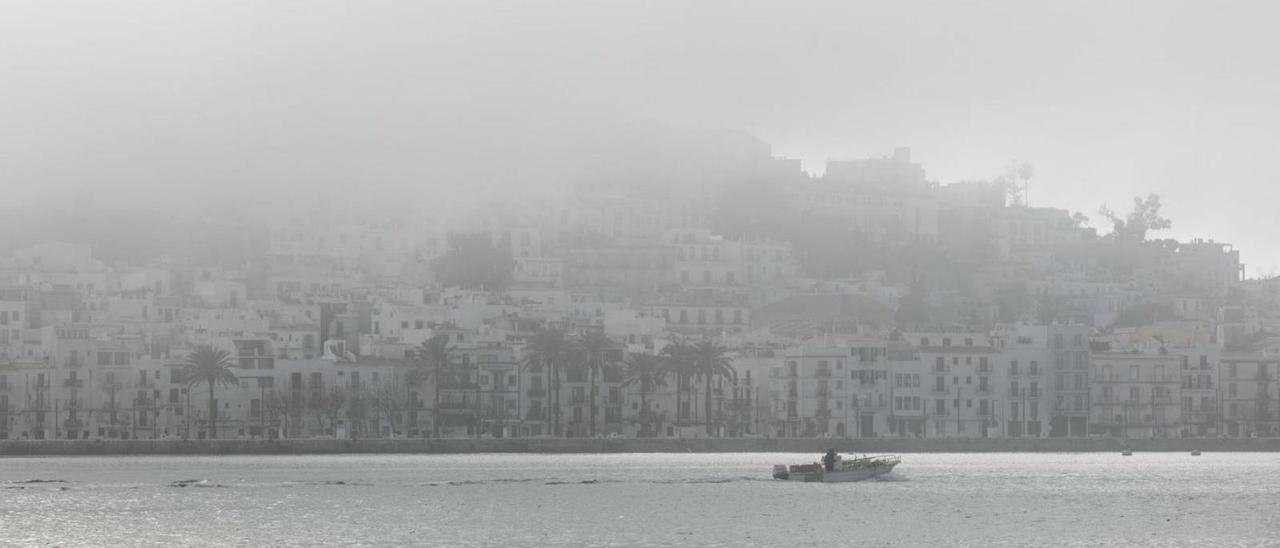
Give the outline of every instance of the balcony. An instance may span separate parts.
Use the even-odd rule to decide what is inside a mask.
[[[68,379],[64,380],[63,385],[64,388],[73,389],[80,389],[84,388],[84,380],[79,378],[72,379]]]
[[[816,376],[822,378],[828,378],[832,376],[832,371],[828,368],[818,368],[815,373]]]
[[[587,398],[584,396],[575,396],[570,398],[570,404],[575,405],[585,405],[587,402]]]
[[[531,388],[526,391],[526,396],[533,398],[543,398],[547,396],[547,392],[544,388]]]
[[[815,391],[815,397],[822,399],[826,399],[831,397],[831,392],[828,390],[819,389]]]
[[[458,401],[443,401],[438,403],[437,408],[444,410],[470,410],[474,406],[470,403]]]
[[[537,410],[531,410],[526,413],[525,420],[534,421],[542,421],[546,420],[546,414],[544,410],[539,409]]]
[[[133,398],[133,406],[136,408],[150,408],[156,406],[156,399],[149,397],[143,397],[139,398]]]
[[[77,429],[85,427],[85,421],[81,419],[65,419],[63,425],[63,427],[67,429]]]

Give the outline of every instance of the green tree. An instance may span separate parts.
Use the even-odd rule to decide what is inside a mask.
[[[805,273],[820,278],[843,278],[864,270],[878,261],[878,250],[854,224],[838,217],[814,214],[806,216],[803,222],[791,223],[789,227],[789,237]]]
[[[675,419],[678,425],[682,417],[683,409],[682,400],[687,403],[691,401],[691,394],[685,393],[691,389],[691,382],[693,367],[693,359],[692,346],[680,341],[676,341],[664,347],[661,353],[663,375],[671,375],[676,380],[676,408]]]
[[[409,381],[411,385],[415,383],[419,386],[428,379],[432,379],[433,383],[432,420],[432,436],[439,439],[439,415],[440,389],[442,383],[448,374],[449,366],[449,355],[453,348],[448,344],[449,338],[447,334],[437,334],[419,345],[416,349],[417,361],[418,366],[410,370]]]
[[[1162,303],[1140,303],[1123,308],[1118,314],[1111,327],[1137,327],[1155,324],[1157,322],[1176,319],[1176,313],[1170,305]]]
[[[433,266],[434,273],[446,287],[458,287],[496,291],[504,290],[510,283],[515,262],[507,245],[495,246],[487,232],[475,234],[458,234],[450,236],[449,249],[444,256],[436,260]]]
[[[921,280],[917,279],[911,283],[908,291],[900,300],[898,308],[895,313],[895,320],[898,325],[910,327],[920,326],[929,322],[930,314],[927,298],[927,290]]]
[[[641,400],[640,420],[641,426],[639,437],[650,437],[654,434],[651,429],[652,423],[648,403],[648,395],[655,387],[667,385],[665,380],[667,373],[663,367],[663,361],[661,357],[648,354],[634,354],[625,361],[624,386],[638,386]]]
[[[727,377],[736,378],[736,372],[732,365],[732,360],[727,355],[728,349],[710,340],[703,340],[692,346],[690,350],[690,357],[693,376],[699,379],[703,383],[705,392],[704,398],[706,429],[708,435],[715,435],[711,419],[712,411],[712,384],[718,377]]]
[[[600,330],[592,330],[583,333],[577,342],[577,349],[581,356],[581,364],[587,371],[589,382],[589,414],[590,418],[589,435],[593,438],[596,434],[597,411],[596,398],[598,376],[602,374],[604,369],[613,365],[609,355],[615,344]]]
[[[560,426],[561,409],[560,404],[560,385],[561,367],[575,362],[575,349],[573,344],[568,340],[564,331],[553,328],[543,328],[535,332],[528,341],[522,361],[522,368],[539,368],[547,373],[549,418],[552,428],[552,434],[557,436],[561,435]]]
[[[784,191],[781,185],[773,181],[749,181],[728,187],[717,197],[711,221],[711,228],[721,234],[734,237],[785,239],[791,237],[798,217],[790,204],[791,199]]]
[[[231,369],[234,364],[230,357],[230,353],[222,349],[216,349],[208,345],[200,345],[196,351],[188,355],[185,365],[183,374],[189,391],[196,384],[205,383],[208,387],[208,398],[210,439],[217,439],[216,421],[217,417],[217,404],[215,396],[216,385],[233,386],[239,385],[239,379]]]
[[[1034,169],[1031,164],[1024,162],[1012,162],[1003,174],[995,180],[1004,187],[1008,206],[1028,206],[1029,196],[1029,181],[1034,175]]]
[[[1129,214],[1122,218],[1105,204],[1100,207],[1099,213],[1113,224],[1113,231],[1107,236],[1117,241],[1124,242],[1139,243],[1146,240],[1148,232],[1169,229],[1173,225],[1170,219],[1160,216],[1161,203],[1158,194],[1149,194],[1145,199],[1135,196],[1133,209]]]

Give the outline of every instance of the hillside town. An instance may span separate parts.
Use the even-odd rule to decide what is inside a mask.
[[[1132,212],[1103,209],[1097,218],[1028,203],[1029,165],[990,180],[942,184],[926,179],[926,169],[903,148],[887,156],[829,163],[823,176],[810,176],[795,162],[754,150],[698,186],[655,169],[650,180],[595,185],[558,192],[494,194],[417,215],[362,215],[251,203],[206,225],[203,241],[124,253],[105,244],[43,239],[16,245],[0,260],[0,440],[37,440],[545,437],[1144,438],[1276,436],[1280,425],[1280,280],[1246,279],[1238,250],[1218,241],[1157,239],[1172,222],[1160,216],[1158,196],[1135,199]],[[238,238],[230,253],[217,253],[220,229]]]

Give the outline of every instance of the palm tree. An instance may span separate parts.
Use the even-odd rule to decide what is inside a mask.
[[[234,365],[230,357],[230,353],[222,349],[216,349],[208,345],[200,345],[196,351],[188,355],[185,365],[184,376],[188,389],[200,383],[206,383],[208,387],[209,422],[210,428],[210,439],[217,439],[216,421],[217,415],[217,406],[215,396],[215,386],[220,384],[226,386],[235,386],[239,384],[239,379],[231,369]]]
[[[433,379],[434,388],[432,412],[432,437],[440,438],[439,421],[439,406],[441,385],[449,366],[448,361],[449,355],[453,348],[448,344],[449,338],[447,334],[438,334],[420,344],[416,349],[419,366],[410,371],[409,382],[420,384],[428,378]]]
[[[589,376],[589,415],[590,419],[589,430],[589,435],[594,438],[596,434],[596,419],[597,415],[596,396],[597,389],[596,384],[597,375],[602,374],[604,368],[612,365],[607,355],[614,342],[601,331],[593,330],[583,333],[577,344],[578,350],[582,356],[582,364]]]
[[[683,409],[681,402],[682,393],[690,388],[689,380],[692,372],[692,347],[678,340],[662,348],[661,356],[663,361],[663,369],[664,375],[669,374],[675,378],[676,384],[676,411],[675,415],[677,423],[679,423]]]
[[[548,379],[548,396],[552,425],[552,435],[560,436],[560,367],[564,364],[572,363],[574,356],[573,346],[566,338],[564,331],[553,328],[538,329],[529,340],[522,361],[524,367],[540,367],[547,371]]]
[[[712,383],[716,377],[725,376],[736,378],[736,372],[732,365],[732,360],[727,355],[728,349],[710,340],[702,340],[690,348],[692,370],[692,374],[703,382],[705,391],[704,396],[706,430],[708,435],[714,435],[711,419],[712,405]]]
[[[668,374],[664,369],[664,363],[661,357],[648,354],[635,354],[625,361],[626,366],[624,386],[638,385],[641,399],[641,429],[639,437],[651,437],[649,409],[647,399],[649,393],[655,386],[666,386],[665,378]]]

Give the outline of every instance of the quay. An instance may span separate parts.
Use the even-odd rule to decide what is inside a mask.
[[[246,440],[122,440],[100,441],[70,440],[0,440],[0,456],[147,455],[227,455],[380,453],[397,454],[528,453],[726,453],[749,452],[817,453],[833,447],[840,451],[869,453],[1118,452],[1126,449],[1136,452],[1280,452],[1280,438],[1250,439],[1185,438],[1169,439],[1079,439],[1059,438],[1037,439],[830,439],[796,438],[755,439],[735,438],[639,439],[622,438],[610,439],[510,438],[506,439],[328,439]]]

